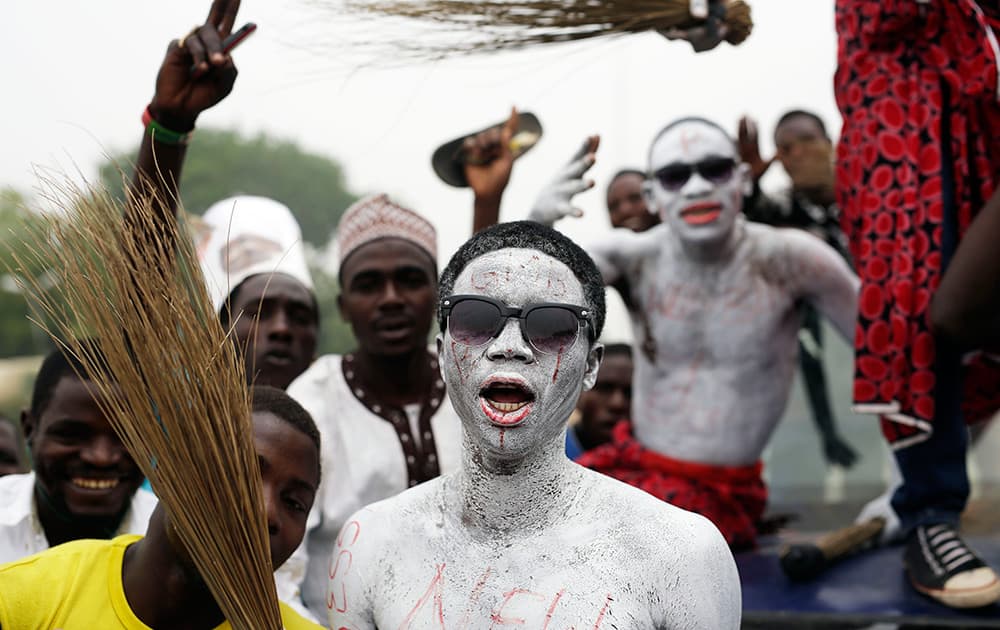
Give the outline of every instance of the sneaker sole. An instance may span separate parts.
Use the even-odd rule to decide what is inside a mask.
[[[948,591],[923,587],[917,584],[911,577],[910,581],[915,590],[951,608],[977,608],[987,606],[1000,600],[1000,581],[995,580],[990,584],[972,589],[953,589]]]

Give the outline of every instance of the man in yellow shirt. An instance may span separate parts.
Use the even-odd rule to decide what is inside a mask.
[[[231,628],[177,537],[162,503],[153,513],[145,537],[125,535],[109,540],[78,540],[0,567],[0,629],[5,630],[136,630],[165,629],[206,630]],[[267,516],[272,566],[276,570],[300,544],[320,478],[320,436],[309,414],[283,391],[267,387],[254,388],[252,403],[255,446],[260,465]],[[282,604],[281,614],[285,630],[312,630],[320,628]]]

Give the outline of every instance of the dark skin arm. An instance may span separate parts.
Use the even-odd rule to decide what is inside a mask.
[[[766,172],[774,161],[773,157],[766,160],[761,156],[759,144],[759,135],[756,121],[744,115],[739,121],[737,139],[738,150],[742,161],[750,165],[755,188],[758,181]]]
[[[167,630],[175,629],[212,629],[224,622],[224,616],[176,534],[164,506],[159,504],[152,515],[144,537],[127,548],[124,556],[122,574],[123,589],[130,608],[137,617],[150,627]]]
[[[126,597],[135,614],[149,626],[159,628],[214,628],[224,620],[223,614],[174,533],[162,503],[151,517],[145,537],[127,548],[124,560],[122,579]],[[231,34],[241,0],[214,0],[205,23],[181,40],[171,41],[158,73],[155,93],[150,105],[150,114],[159,124],[175,132],[193,131],[198,114],[218,103],[231,92],[236,76],[236,69],[230,57],[222,52],[222,40]],[[177,203],[178,185],[186,147],[156,141],[148,128],[144,133],[130,195],[155,195],[155,208],[164,223],[172,226]]]
[[[1000,274],[1000,249],[996,245],[996,239],[1000,234],[1000,188],[998,188],[970,226],[955,253],[932,299],[931,310],[931,322],[935,332],[963,347],[971,348],[996,347],[1000,344],[1000,291],[996,282]]]
[[[814,413],[813,418],[820,436],[825,457],[828,464],[835,464],[845,468],[850,468],[858,461],[858,454],[853,448],[839,433],[835,422],[832,417],[828,419],[819,419]]]
[[[467,180],[475,195],[473,225],[473,234],[499,222],[499,212],[503,193],[509,181],[514,159],[510,146],[511,139],[517,130],[518,114],[516,108],[512,108],[510,116],[502,127],[490,129],[465,139],[463,148],[467,161],[464,169]]]
[[[225,98],[232,90],[237,73],[231,57],[222,51],[222,41],[231,34],[241,0],[214,0],[206,22],[184,38],[170,42],[157,76],[155,92],[149,108],[152,118],[170,130],[183,133],[193,130],[199,115]],[[137,162],[131,193],[147,194],[154,193],[159,201],[157,207],[164,221],[171,220],[176,210],[179,180],[186,149],[185,145],[174,145],[154,140],[148,128],[144,133]]]

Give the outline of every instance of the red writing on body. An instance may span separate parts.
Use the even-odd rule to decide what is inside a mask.
[[[446,622],[445,593],[447,585],[445,579],[445,563],[436,565],[430,581],[397,629],[404,630],[429,627],[417,619],[425,619],[429,613],[432,626],[440,630],[468,630],[473,627],[481,627],[475,620],[488,616],[490,630],[512,627],[534,627],[540,630],[557,630],[557,626],[569,630],[600,630],[609,613],[610,605],[613,600],[611,594],[605,594],[599,604],[586,607],[591,611],[588,621],[566,627],[565,617],[577,614],[576,610],[568,610],[564,604],[560,616],[564,621],[553,621],[561,604],[565,601],[566,589],[562,588],[552,595],[517,587],[504,591],[499,602],[491,610],[480,607],[479,603],[493,575],[493,567],[488,567],[473,584],[467,598],[463,613],[457,624]]]
[[[436,566],[436,570],[435,574],[426,590],[400,625],[398,630],[404,630],[410,627],[419,612],[429,601],[433,600],[433,613],[441,630],[445,630],[444,622],[442,585],[443,575],[446,564],[443,563]]]
[[[330,585],[327,600],[327,606],[329,610],[336,610],[341,613],[345,613],[348,608],[346,589],[346,577],[350,571],[353,561],[353,554],[350,550],[356,542],[360,534],[361,526],[359,522],[355,520],[346,524],[342,529],[337,539],[334,553],[331,557],[328,571],[330,580]]]

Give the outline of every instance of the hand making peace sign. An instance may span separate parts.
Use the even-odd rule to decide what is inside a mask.
[[[232,32],[241,0],[213,0],[206,22],[183,37],[170,43],[156,80],[156,92],[150,104],[150,113],[155,120],[166,127],[179,133],[192,130],[199,114],[224,99],[232,90],[237,74],[236,68],[230,55],[225,51],[223,42]]]

